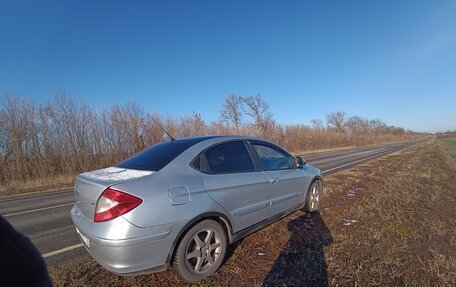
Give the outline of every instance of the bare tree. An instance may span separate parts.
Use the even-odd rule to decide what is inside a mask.
[[[181,117],[179,122],[178,129],[178,136],[180,137],[199,136],[206,134],[206,129],[207,131],[206,125],[200,114],[194,112],[193,111],[192,116],[185,116]]]
[[[312,119],[311,122],[310,122],[313,128],[318,130],[322,130],[324,129],[324,125],[323,120],[319,119]]]
[[[327,125],[332,127],[336,129],[339,132],[343,132],[345,131],[345,127],[346,113],[342,111],[336,111],[328,114],[327,114],[326,118],[327,122]]]
[[[234,130],[241,135],[258,135],[276,142],[295,153],[325,148],[372,144],[390,141],[419,138],[419,134],[386,124],[380,120],[369,120],[354,116],[347,119],[345,113],[341,112],[330,113],[327,117],[328,125],[333,128],[326,128],[321,120],[311,120],[312,127],[303,124],[291,125],[276,124],[269,106],[260,95],[247,97],[231,95],[226,98],[224,109],[227,114],[221,116],[219,120],[206,124],[200,114],[196,113],[178,118],[153,114],[152,116],[160,125],[155,124],[139,105],[133,104],[113,105],[101,111],[92,110],[89,106],[78,101],[65,92],[60,92],[43,106],[6,93],[0,100],[0,192],[6,188],[28,185],[31,180],[50,183],[54,182],[56,178],[62,176],[70,180],[74,174],[83,171],[97,169],[115,164],[136,152],[167,138],[160,126],[164,126],[171,135],[178,137],[211,134],[226,134]],[[242,123],[242,115],[247,115],[251,121]]]
[[[267,102],[263,100],[260,94],[254,96],[248,96],[243,98],[244,103],[243,108],[244,112],[252,118],[254,122],[254,125],[259,132],[262,137],[269,126],[274,124],[273,117],[272,113]]]
[[[207,128],[205,121],[204,121],[199,113],[193,112],[192,115],[193,134],[194,135],[196,135],[201,136],[206,134]]]
[[[226,125],[223,120],[219,119],[218,121],[212,122],[211,122],[207,128],[208,134],[213,134],[213,135],[217,134],[219,135],[228,134],[229,132],[229,126]]]
[[[161,118],[159,114],[154,113],[154,114],[149,115],[145,120],[145,124],[146,126],[142,136],[146,145],[146,146],[150,146],[160,142],[163,141],[164,137],[164,132],[162,128],[165,125]]]
[[[63,161],[70,170],[75,171],[79,171],[88,167],[90,159],[89,154],[91,153],[89,141],[90,135],[87,121],[90,117],[91,112],[88,105],[81,103],[74,99],[71,95],[64,91],[58,91],[55,95],[52,101],[48,102],[48,112],[52,120],[55,138],[59,145],[58,149],[60,154],[65,156]]]
[[[345,125],[349,132],[354,133],[364,133],[368,132],[369,128],[369,124],[368,120],[358,116],[352,116],[348,118]]]
[[[379,119],[372,119],[374,120],[369,120],[369,127],[370,131],[376,134],[379,134],[385,131],[387,127],[386,123]]]
[[[242,118],[242,109],[243,99],[241,96],[234,94],[230,94],[232,95],[229,95],[225,98],[225,102],[222,110],[221,111],[221,119],[225,121],[229,124],[233,124],[235,128],[236,132],[238,132],[241,124]]]
[[[5,114],[2,109],[2,111],[0,111],[0,155],[4,161],[4,163],[11,153],[10,145],[7,128],[7,119]]]

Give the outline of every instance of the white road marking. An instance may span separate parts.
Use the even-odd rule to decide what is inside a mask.
[[[57,250],[41,255],[44,257],[42,258],[47,258],[53,256],[76,249],[81,247],[84,245],[81,243],[74,245]]]
[[[331,168],[327,170],[322,171],[322,174],[335,170],[348,166],[364,161],[366,161],[370,159],[382,156],[388,153],[391,153],[395,151],[393,150],[391,150],[386,153],[379,154],[366,158],[361,159],[356,161],[351,162],[346,164]]]
[[[62,207],[72,205],[75,203],[73,202],[74,203],[70,203],[53,206],[42,208],[25,211],[13,213],[7,214],[2,216],[7,217],[18,215],[31,213],[39,211],[47,210]]]

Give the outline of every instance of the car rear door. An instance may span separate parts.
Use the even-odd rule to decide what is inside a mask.
[[[217,144],[209,148],[200,155],[198,159],[204,185],[210,197],[220,205],[230,214],[232,223],[233,233],[235,233],[268,218],[269,200],[268,191],[269,181],[263,172],[256,167],[249,150],[243,140],[236,140]]]
[[[304,201],[306,182],[304,171],[302,169],[296,168],[294,157],[281,148],[266,142],[260,141],[251,141],[251,145],[253,150],[256,154],[262,166],[264,174],[267,176],[269,183],[270,208],[269,213],[269,217],[280,215],[284,212],[296,207],[298,205]]]

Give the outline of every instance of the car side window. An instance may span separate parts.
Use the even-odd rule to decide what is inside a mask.
[[[275,148],[270,146],[257,144],[252,144],[253,147],[258,155],[264,170],[273,170],[290,169],[295,167],[294,161],[293,157]]]
[[[233,141],[219,144],[212,147],[205,151],[204,156],[211,173],[231,173],[248,172],[255,171],[255,167],[251,157],[243,141]]]

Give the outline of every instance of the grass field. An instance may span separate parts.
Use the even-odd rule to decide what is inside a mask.
[[[452,138],[448,138],[439,140],[439,142],[443,149],[452,156],[455,157],[456,157],[456,137]]]
[[[200,286],[398,286],[456,286],[456,161],[442,150],[435,140],[424,143],[330,176],[326,178],[325,189],[320,213],[310,216],[299,211],[246,238],[235,246],[231,247],[226,261],[214,276],[201,282]],[[171,271],[133,277],[120,277],[105,271],[87,255],[49,270],[55,286],[165,286],[186,285]]]

